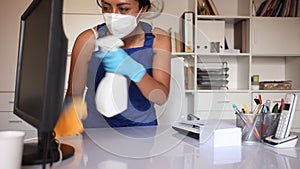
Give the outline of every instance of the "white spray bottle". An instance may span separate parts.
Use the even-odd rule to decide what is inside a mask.
[[[101,81],[96,91],[95,100],[97,110],[105,116],[108,117],[112,117],[122,112],[127,109],[128,96],[127,79],[123,75],[109,72],[106,72],[105,76]],[[117,47],[120,47],[124,45],[123,41],[120,39],[114,36],[108,36],[101,38],[97,39],[97,44],[101,49],[103,52],[111,50],[116,50]]]

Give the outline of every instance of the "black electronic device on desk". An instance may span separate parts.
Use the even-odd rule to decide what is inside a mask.
[[[200,138],[200,128],[204,125],[199,121],[201,120],[185,120],[173,125],[172,124],[172,128],[181,133],[185,135],[193,138],[198,139]]]
[[[280,116],[280,119],[274,136],[270,136],[264,139],[264,142],[268,145],[279,148],[282,148],[295,147],[296,144],[298,139],[298,136],[290,134],[290,131],[295,111],[297,99],[297,95],[295,94],[287,93],[289,94],[286,94],[284,102]]]

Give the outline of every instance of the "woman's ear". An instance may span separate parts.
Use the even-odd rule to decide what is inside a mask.
[[[143,17],[147,16],[148,9],[148,5],[147,5],[143,7],[142,8],[142,12],[141,10],[140,18],[145,18]]]
[[[149,7],[147,4],[146,6],[142,7],[143,9],[142,8],[142,13],[144,13],[148,11]]]
[[[143,13],[148,11],[149,9],[149,5],[145,5],[147,6],[144,6],[142,11]]]

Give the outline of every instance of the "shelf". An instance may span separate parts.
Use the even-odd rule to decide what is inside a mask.
[[[195,53],[181,52],[172,52],[171,55],[174,56],[188,56],[195,55]]]
[[[184,92],[193,94],[196,93],[248,93],[251,91],[249,90],[238,90],[234,89],[234,90],[229,89],[227,90],[187,90]]]
[[[246,57],[250,56],[250,53],[208,53],[204,54],[198,53],[193,53],[177,52],[172,52],[172,54],[171,55],[175,57],[178,56],[190,56],[194,57],[194,55],[201,56],[221,56],[238,57],[236,56]]]
[[[193,53],[189,53],[182,52],[178,53],[173,53],[171,54],[171,58],[183,58],[185,61],[190,60],[190,62],[194,62],[193,61],[195,57],[195,54]]]
[[[224,20],[226,22],[230,23],[234,23],[238,22],[242,20],[250,20],[251,17],[249,16],[228,16],[212,15],[197,15],[197,20]]]
[[[300,16],[294,17],[276,17],[266,16],[268,17],[262,16],[254,16],[251,18],[256,19],[254,18],[258,18],[262,19],[260,18],[267,19],[276,19],[274,20],[279,19],[287,19],[300,18]]]
[[[251,93],[300,93],[300,90],[252,90]]]
[[[250,56],[250,53],[210,53],[204,54],[198,53],[195,55],[200,56]]]
[[[196,93],[195,92],[195,90],[185,90],[185,93],[190,94]]]
[[[261,54],[252,53],[252,57],[299,57],[300,55],[300,54],[287,54],[285,53],[281,54],[267,53],[263,54],[259,53]]]

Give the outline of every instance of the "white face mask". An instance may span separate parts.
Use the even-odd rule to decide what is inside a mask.
[[[120,14],[114,13],[105,13],[104,12],[103,17],[108,28],[111,33],[115,36],[119,38],[123,38],[132,32],[136,27],[139,21],[138,18],[142,10],[141,8],[137,16]]]

